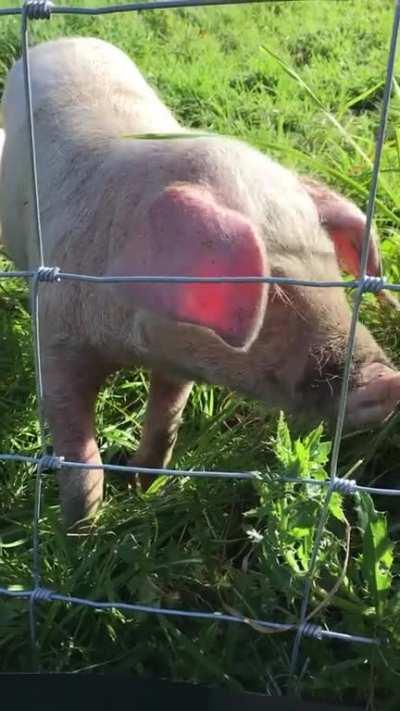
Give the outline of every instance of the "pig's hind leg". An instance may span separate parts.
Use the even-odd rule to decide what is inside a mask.
[[[192,383],[153,371],[151,375],[149,396],[140,443],[138,449],[129,464],[135,466],[154,468],[162,468],[167,466],[171,458],[181,421],[181,417],[192,388]],[[154,480],[154,476],[142,474],[139,479],[143,490],[147,489]]]

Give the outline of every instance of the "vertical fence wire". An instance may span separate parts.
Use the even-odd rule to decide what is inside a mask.
[[[400,0],[396,0],[386,72],[385,86],[375,151],[370,189],[367,208],[367,216],[360,263],[360,285],[355,293],[347,347],[345,363],[331,460],[330,475],[331,486],[328,488],[317,528],[309,569],[305,583],[301,611],[299,628],[294,640],[290,668],[290,675],[294,676],[297,666],[301,640],[306,620],[311,593],[313,579],[315,574],[318,555],[325,526],[327,521],[330,501],[334,490],[332,485],[336,481],[339,453],[341,444],[349,391],[350,372],[355,344],[356,332],[360,309],[364,293],[364,283],[367,273],[367,266],[371,237],[371,231],[376,199],[379,176],[392,90],[400,20]]]
[[[32,542],[33,546],[32,563],[33,591],[22,591],[21,596],[29,599],[30,636],[35,668],[39,669],[39,646],[37,637],[35,605],[39,600],[63,600],[104,610],[115,603],[100,603],[59,595],[41,587],[40,530],[41,488],[45,457],[47,436],[43,407],[44,388],[40,336],[40,287],[46,271],[55,273],[56,268],[46,267],[41,223],[39,191],[29,55],[29,19],[50,19],[50,13],[97,14],[147,9],[164,9],[168,7],[247,3],[252,0],[213,0],[167,0],[143,3],[102,8],[79,8],[55,7],[46,0],[32,0],[25,3],[21,9],[0,10],[0,14],[21,14],[21,34],[23,77],[32,191],[33,218],[38,254],[38,269],[31,274],[32,325],[36,388],[42,456],[37,460],[36,465]],[[400,21],[400,0],[395,0],[395,8],[386,74],[386,81],[372,173],[367,210],[367,217],[362,249],[359,280],[353,285],[356,289],[351,321],[332,453],[329,483],[316,531],[309,569],[305,582],[298,625],[282,625],[257,621],[257,624],[295,631],[290,664],[290,678],[294,678],[298,663],[302,636],[314,637],[318,639],[332,638],[371,643],[375,640],[325,630],[308,622],[307,614],[320,546],[329,511],[329,505],[333,492],[350,493],[362,489],[350,481],[345,488],[337,477],[338,460],[349,392],[349,379],[358,319],[363,295],[371,286],[371,278],[367,274],[367,266],[372,224],[384,141],[389,109]],[[145,606],[116,603],[115,607],[126,609],[211,619],[214,614],[185,611],[153,609]],[[221,621],[250,622],[246,619],[215,613]],[[72,278],[86,278],[79,275],[63,275]],[[389,285],[389,288],[398,289],[398,285]],[[8,592],[0,587],[0,594]]]
[[[333,445],[331,463],[331,479],[335,478],[337,474],[338,460],[343,431],[346,410],[348,397],[350,369],[354,348],[357,322],[359,317],[360,308],[364,292],[363,283],[366,276],[371,237],[371,228],[375,207],[378,183],[389,110],[398,40],[400,17],[400,0],[396,0],[387,66],[385,85],[380,121],[376,141],[376,145],[369,196],[367,207],[365,232],[362,247],[360,266],[360,284],[354,296],[354,303],[347,350],[346,359],[335,434]]]
[[[23,80],[28,137],[28,146],[31,175],[33,214],[38,257],[38,269],[33,279],[31,295],[32,311],[32,330],[35,368],[35,379],[40,435],[40,443],[42,454],[46,451],[46,429],[43,408],[43,380],[40,335],[40,270],[44,265],[44,251],[41,221],[36,149],[34,120],[33,116],[32,95],[29,55],[29,38],[28,25],[33,6],[29,2],[25,2],[22,9],[21,18],[21,37]],[[42,465],[39,460],[36,470],[35,478],[34,509],[32,527],[32,574],[34,589],[40,588],[41,582],[40,535],[39,529],[41,508],[42,490]],[[29,601],[29,621],[33,663],[34,669],[39,670],[39,648],[37,636],[36,613],[36,600],[33,594]]]

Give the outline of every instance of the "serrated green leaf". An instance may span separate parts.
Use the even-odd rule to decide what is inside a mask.
[[[292,461],[292,442],[290,432],[283,413],[281,411],[277,426],[277,432],[275,444],[275,453],[278,460],[285,466],[289,466]]]
[[[333,493],[330,499],[329,506],[329,511],[331,515],[341,522],[346,523],[346,518],[343,509],[343,502],[341,497],[338,493]]]
[[[390,539],[386,517],[384,513],[376,511],[372,498],[364,493],[359,496],[358,512],[360,525],[363,535],[362,543],[363,549],[361,564],[362,575],[367,585],[368,593],[372,596],[377,614],[381,615],[387,592],[390,588],[392,579],[391,569],[393,562],[393,544]]]

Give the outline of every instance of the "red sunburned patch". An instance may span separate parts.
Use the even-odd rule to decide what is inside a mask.
[[[175,294],[175,302],[174,315],[177,320],[192,322],[212,329],[218,332],[232,345],[241,346],[245,344],[257,324],[258,312],[255,307],[262,297],[263,284],[211,283],[208,284],[191,284],[181,285]],[[221,264],[221,270],[216,269],[213,274],[207,264],[204,269],[196,269],[196,276],[208,277],[213,276],[235,276],[226,270],[222,271],[225,265]],[[236,276],[242,276],[239,271]]]
[[[266,272],[266,262],[263,248],[250,221],[239,213],[219,205],[209,191],[195,186],[177,186],[164,190],[154,201],[140,230],[112,266],[115,274],[202,277],[263,276]],[[242,346],[251,341],[259,327],[263,309],[266,286],[262,284],[219,283],[187,284],[152,284],[126,285],[124,291],[132,303],[174,320],[189,322],[212,329],[233,346]]]

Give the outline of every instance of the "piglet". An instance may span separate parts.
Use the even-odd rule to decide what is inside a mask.
[[[299,177],[241,141],[213,136],[195,137],[182,128],[127,56],[111,45],[93,38],[69,38],[40,44],[30,51],[34,118],[38,153],[38,170],[45,265],[58,266],[64,272],[127,276],[283,276],[304,279],[340,280],[338,260],[350,271],[357,272],[365,216],[340,196]],[[137,466],[162,467],[169,463],[180,421],[194,380],[218,384],[265,402],[268,407],[333,420],[336,415],[351,313],[343,289],[268,286],[264,284],[97,284],[65,280],[40,286],[40,317],[45,413],[51,429],[56,455],[95,466],[93,470],[64,469],[59,476],[63,517],[68,526],[93,513],[102,500],[103,472],[95,435],[94,408],[98,392],[108,375],[120,369],[142,367],[150,369],[150,392],[141,441],[132,462]],[[21,62],[15,63],[8,76],[3,99],[6,137],[1,167],[0,210],[4,241],[18,268],[35,269],[39,262],[35,233]],[[377,424],[388,416],[400,398],[400,376],[366,328],[360,324],[358,328],[346,425],[353,427]],[[131,138],[142,133],[165,134],[163,140]],[[370,268],[377,271],[377,246],[374,238]],[[185,141],[166,135],[183,133]]]

